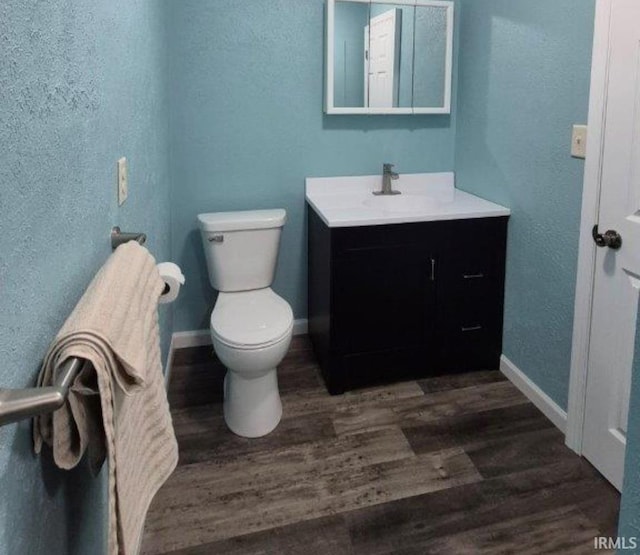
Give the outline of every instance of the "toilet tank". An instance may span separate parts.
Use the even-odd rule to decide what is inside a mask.
[[[223,292],[234,292],[266,288],[270,286],[274,278],[278,254],[281,232],[286,220],[286,211],[282,209],[210,213],[197,215],[203,241],[209,276],[211,284],[216,290]]]

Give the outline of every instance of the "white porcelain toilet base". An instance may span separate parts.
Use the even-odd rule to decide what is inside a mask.
[[[282,406],[279,393],[276,368],[267,371],[259,377],[246,378],[241,374],[229,369],[225,378],[224,389],[224,415],[225,421],[230,430],[237,435],[249,438],[257,438],[268,434],[276,428],[282,416]]]
[[[263,436],[273,431],[280,421],[282,414],[282,406],[278,388],[277,367],[287,353],[292,338],[292,325],[285,335],[277,342],[262,348],[250,349],[237,348],[223,343],[213,334],[214,349],[218,357],[227,369],[224,386],[224,415],[226,423],[232,432],[242,437],[255,438]]]

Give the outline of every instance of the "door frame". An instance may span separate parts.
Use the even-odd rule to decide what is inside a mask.
[[[598,221],[599,215],[603,162],[610,59],[610,28],[613,0],[596,0],[595,22],[588,123],[588,137],[583,190],[574,315],[570,380],[565,441],[567,446],[577,453],[582,454],[584,422],[585,418],[590,338],[592,326],[592,305],[594,293],[597,246],[592,237],[592,228]]]

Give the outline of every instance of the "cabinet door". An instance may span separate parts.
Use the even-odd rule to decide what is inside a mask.
[[[347,250],[335,261],[334,278],[335,337],[342,353],[349,354],[369,352],[400,351],[409,349],[428,354],[435,320],[435,259],[420,245],[392,245]]]

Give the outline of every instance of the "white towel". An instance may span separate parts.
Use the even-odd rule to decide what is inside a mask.
[[[135,554],[139,548],[147,512],[153,497],[177,465],[178,449],[167,400],[161,365],[157,304],[164,287],[153,258],[146,249],[133,241],[119,247],[98,273],[53,342],[46,356],[38,381],[41,386],[52,385],[57,368],[69,357],[79,357],[88,361],[74,381],[66,405],[54,413],[36,418],[34,428],[35,451],[39,453],[44,442],[52,447],[55,463],[62,469],[74,468],[87,451],[95,472],[108,456],[109,486],[109,523],[108,548],[111,555]]]

